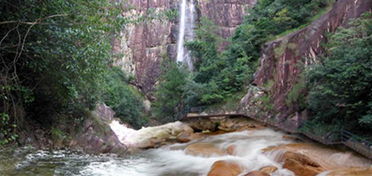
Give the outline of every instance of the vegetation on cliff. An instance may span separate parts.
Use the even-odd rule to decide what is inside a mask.
[[[229,41],[228,47],[221,51],[220,47],[222,42],[227,42],[217,35],[217,27],[213,22],[206,18],[201,18],[199,25],[196,31],[196,39],[186,44],[195,59],[194,62],[195,69],[191,76],[189,76],[192,80],[181,89],[185,92],[193,92],[192,98],[184,97],[183,107],[210,105],[227,101],[229,98],[233,97],[252,81],[254,73],[257,67],[262,45],[276,36],[284,32],[308,23],[323,9],[333,1],[313,0],[262,0],[257,2],[254,8],[250,10],[243,23],[237,29],[235,33]],[[172,109],[173,114],[180,113],[181,109],[179,109],[169,106],[168,109]],[[161,81],[157,91],[161,92],[163,88]],[[168,106],[163,100],[157,104]],[[197,87],[198,91],[188,89]]]
[[[166,122],[179,120],[177,118],[177,113],[182,112],[184,108],[185,103],[184,102],[186,98],[186,93],[184,88],[187,83],[188,74],[187,69],[183,67],[183,65],[178,64],[171,61],[165,61],[162,65],[162,73],[159,81],[160,83],[155,94],[156,100],[154,104],[154,116],[161,122]]]
[[[313,121],[322,126],[329,126],[330,124],[338,129],[342,128],[355,131],[370,131],[372,128],[372,46],[372,16],[370,12],[357,19],[352,21],[348,27],[340,29],[329,37],[329,41],[326,47],[327,51],[327,55],[322,58],[323,63],[315,65],[309,70],[307,78],[310,90],[307,100],[308,108],[314,118]]]
[[[295,0],[291,1],[283,0],[262,0],[257,2],[254,8],[250,10],[243,23],[237,29],[231,39],[230,44],[223,52],[218,52],[217,49],[220,44],[221,40],[217,37],[215,29],[212,23],[206,19],[202,19],[199,27],[197,31],[197,39],[188,43],[188,47],[197,59],[195,65],[196,73],[195,82],[206,85],[210,89],[208,93],[201,95],[200,104],[211,104],[223,101],[228,97],[237,92],[242,90],[252,79],[257,66],[257,61],[260,56],[261,46],[274,36],[307,23],[323,9],[331,2],[318,0]]]

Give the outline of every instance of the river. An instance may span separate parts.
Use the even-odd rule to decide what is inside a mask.
[[[252,170],[268,165],[273,165],[281,168],[280,164],[275,162],[272,157],[261,154],[261,149],[274,145],[289,143],[290,141],[282,139],[282,133],[268,129],[262,130],[247,131],[230,133],[208,137],[197,141],[192,141],[188,143],[167,145],[157,149],[151,149],[124,157],[112,155],[102,155],[96,156],[62,150],[58,151],[50,151],[36,150],[29,148],[3,149],[0,154],[1,158],[0,165],[2,170],[0,174],[5,175],[21,176],[38,175],[42,176],[57,175],[105,176],[171,176],[175,175],[180,176],[193,176],[206,175],[213,162],[219,160],[234,160],[245,165],[247,169]],[[228,155],[224,156],[215,156],[207,157],[186,155],[184,151],[185,147],[191,143],[200,142],[215,144],[219,148],[225,148],[229,145],[233,145],[237,146],[235,156]],[[293,174],[284,169],[279,169],[275,175],[289,176]]]
[[[213,135],[186,143],[179,143],[163,146],[159,148],[146,150],[125,156],[107,155],[90,155],[66,150],[52,151],[37,150],[27,147],[9,149],[11,148],[4,149],[0,151],[0,175],[19,176],[28,176],[32,175],[45,176],[67,176],[71,175],[84,176],[184,176],[202,176],[207,175],[213,163],[219,160],[226,160],[233,161],[240,164],[244,169],[244,173],[259,169],[265,166],[274,166],[278,168],[271,176],[294,176],[292,172],[282,167],[283,164],[275,161],[275,157],[281,154],[280,150],[263,154],[262,149],[272,146],[294,143],[293,139],[289,138],[283,137],[284,133],[267,128],[260,129]],[[197,156],[186,154],[185,148],[194,143],[205,143],[212,144],[217,148],[223,150],[232,145],[236,146],[233,155],[213,155],[208,157],[202,156]]]

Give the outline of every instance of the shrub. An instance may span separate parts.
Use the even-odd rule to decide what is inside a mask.
[[[222,40],[217,34],[217,26],[207,19],[203,18],[196,32],[197,36],[195,40],[187,43],[187,47],[191,50],[192,55],[196,58],[195,67],[196,76],[195,77],[195,82],[205,85],[212,90],[201,96],[201,104],[213,104],[225,101],[228,96],[243,90],[244,86],[253,81],[253,75],[258,65],[257,61],[260,56],[260,52],[262,44],[269,40],[274,36],[307,23],[320,11],[328,5],[329,1],[315,0],[261,0],[250,10],[244,21],[236,30],[230,41],[230,45],[223,51],[218,51]]]
[[[154,113],[155,117],[157,117],[159,121],[164,122],[174,121],[178,119],[185,108],[186,92],[184,88],[187,83],[187,69],[178,64],[168,60],[163,62],[162,67],[162,73],[159,81],[159,85],[156,90],[155,95],[156,100],[154,104]]]
[[[324,62],[311,68],[308,73],[310,89],[308,100],[308,106],[315,120],[321,123],[328,123],[330,124],[342,121],[345,129],[361,129],[366,128],[371,129],[372,95],[372,41],[372,21],[371,14],[368,13],[350,23],[349,28],[341,28],[335,34],[330,37],[330,41],[327,48],[328,56],[323,58]]]
[[[125,76],[122,71],[118,68],[115,67],[107,71],[108,72],[105,76],[105,85],[103,97],[103,101],[117,113],[115,115],[121,119],[121,120],[130,124],[135,128],[139,128],[146,124],[148,120],[144,116],[143,110],[144,111],[143,103],[140,96],[136,93],[132,91],[134,91],[127,82],[131,78]]]

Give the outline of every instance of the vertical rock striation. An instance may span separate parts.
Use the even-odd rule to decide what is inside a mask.
[[[145,22],[141,22],[125,26],[120,35],[120,38],[114,39],[113,44],[113,53],[118,54],[118,58],[114,65],[121,67],[126,73],[135,76],[135,84],[145,93],[151,91],[160,72],[159,67],[161,60],[166,54],[168,49],[172,49],[176,41],[172,35],[172,31],[175,21],[171,21],[166,19],[154,19]],[[148,17],[150,8],[154,13],[161,13],[171,9],[176,9],[177,5],[177,1],[167,0],[127,0],[123,14],[127,16],[132,16],[136,18],[140,16]]]
[[[119,38],[113,39],[113,52],[117,55],[117,59],[114,65],[121,67],[126,73],[134,76],[136,86],[141,89],[143,93],[149,95],[154,88],[158,77],[160,73],[160,64],[163,59],[167,58],[175,60],[177,55],[176,47],[178,30],[178,18],[170,20],[168,19],[156,19],[136,24],[127,25],[122,31]],[[229,37],[235,29],[242,21],[245,13],[245,9],[253,6],[257,0],[194,0],[198,13],[198,18],[204,16],[215,22],[219,27],[219,35],[225,38]],[[125,2],[124,15],[130,15],[136,17],[149,15],[149,10],[159,13],[169,10],[178,10],[180,4],[180,0],[129,0]]]
[[[327,42],[326,34],[334,31],[341,26],[346,26],[351,19],[358,17],[364,12],[371,11],[372,5],[372,0],[337,0],[334,4],[331,10],[326,14],[322,16],[307,27],[303,29],[268,43],[264,44],[260,62],[260,66],[255,74],[254,84],[258,87],[251,88],[246,96],[242,99],[240,110],[250,116],[264,118],[274,118],[285,126],[293,127],[299,124],[307,116],[302,111],[297,102],[290,102],[288,96],[291,91],[297,91],[297,95],[306,94],[306,91],[300,90],[295,90],[302,86],[295,86],[301,83],[301,74],[308,65],[320,62],[319,56],[324,53],[324,49],[321,44]],[[263,96],[269,97],[270,101],[275,105],[270,109],[266,108],[256,109],[264,104],[261,100]]]
[[[237,27],[237,26],[241,24],[246,13],[245,14],[246,9],[253,7],[256,4],[257,0],[198,0],[199,4],[200,16],[205,17],[212,20],[218,27],[218,33],[221,37],[226,39],[232,35]],[[220,49],[224,48],[228,43],[224,42]]]

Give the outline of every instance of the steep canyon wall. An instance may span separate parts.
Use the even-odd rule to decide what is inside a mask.
[[[148,95],[153,90],[160,72],[160,63],[164,58],[175,59],[176,55],[176,48],[178,29],[178,16],[174,19],[155,19],[140,23],[128,25],[122,31],[119,38],[113,39],[113,52],[118,55],[114,65],[121,67],[126,73],[135,76],[135,85],[142,90],[142,92]],[[214,22],[218,27],[218,34],[224,38],[228,38],[233,33],[235,29],[242,21],[245,14],[245,9],[253,6],[257,0],[195,0],[198,19],[203,16],[208,18]],[[128,0],[122,14],[137,16],[144,16],[149,15],[149,9],[158,13],[173,9],[177,11],[180,3],[179,0]]]
[[[260,66],[255,74],[254,83],[250,88],[246,96],[242,99],[239,111],[249,116],[271,120],[278,122],[285,126],[291,127],[295,127],[307,118],[307,113],[302,109],[297,100],[306,94],[301,76],[306,67],[312,64],[322,62],[320,55],[324,53],[323,43],[327,42],[327,33],[331,33],[341,26],[346,26],[351,19],[358,17],[364,12],[371,11],[372,7],[372,0],[337,0],[334,4],[331,10],[305,28],[271,42],[266,43],[263,47],[262,54],[260,60]],[[268,106],[271,102],[274,106]],[[293,97],[294,94],[298,97]],[[267,100],[271,101],[268,104]]]

